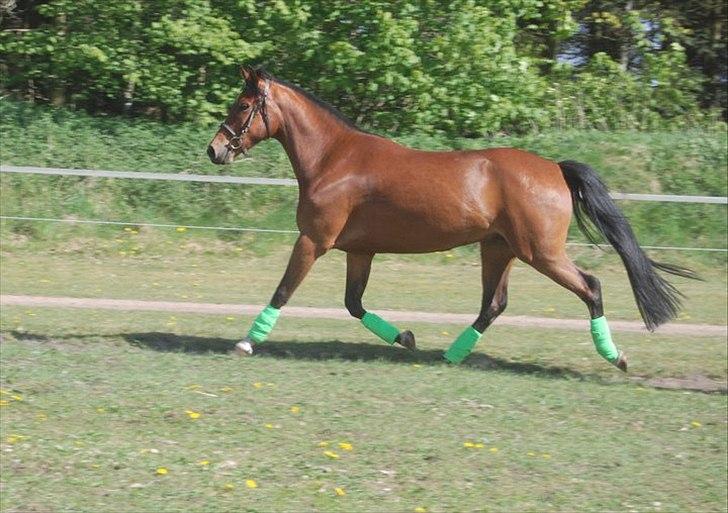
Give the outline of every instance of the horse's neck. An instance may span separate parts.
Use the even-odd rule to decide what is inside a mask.
[[[356,130],[348,126],[322,107],[299,93],[286,88],[291,101],[279,106],[284,120],[282,128],[277,136],[288,156],[300,185],[304,186],[312,181],[323,172],[325,166],[331,162],[331,158],[337,145],[342,139],[352,135]]]

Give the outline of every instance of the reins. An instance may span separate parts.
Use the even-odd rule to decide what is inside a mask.
[[[228,140],[227,148],[234,151],[243,147],[242,137],[249,131],[256,116],[259,112],[266,128],[267,137],[270,137],[269,123],[266,106],[266,101],[268,94],[270,82],[266,80],[265,89],[257,97],[249,115],[241,127],[240,131],[236,133],[226,122],[221,123],[220,128],[226,133]],[[243,154],[247,153],[244,147],[242,150]]]

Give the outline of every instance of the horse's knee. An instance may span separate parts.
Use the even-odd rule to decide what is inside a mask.
[[[587,294],[582,298],[588,307],[592,318],[603,316],[603,310],[601,286],[600,282],[596,277],[580,271],[580,273],[587,287]]]
[[[495,304],[493,310],[493,318],[498,316],[506,309],[508,302],[508,296],[507,291],[504,291],[497,299],[496,297]]]
[[[279,287],[274,293],[271,299],[270,304],[275,308],[279,309],[285,305],[289,300],[291,295],[285,287]]]
[[[487,309],[481,313],[477,320],[473,323],[473,327],[478,331],[482,333],[506,308],[507,304],[507,292],[504,292],[493,299],[493,300]]]
[[[358,319],[362,318],[366,312],[362,305],[361,300],[347,295],[345,298],[345,306],[349,313],[354,317]]]

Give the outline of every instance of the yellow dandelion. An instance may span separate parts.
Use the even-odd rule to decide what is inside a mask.
[[[467,441],[463,443],[463,446],[467,448],[471,448],[475,447],[475,444],[473,442]]]
[[[26,438],[28,438],[27,437],[23,435],[12,434],[7,437],[6,438],[6,442],[10,444],[14,444],[19,442]]]
[[[490,452],[495,453],[499,451],[500,450],[496,447],[493,447],[489,449]]]
[[[97,409],[96,407],[96,412],[99,413],[105,413],[106,411],[106,409],[102,407],[98,407]]]
[[[11,403],[10,402],[9,400],[3,400],[5,399],[1,400],[0,401],[0,407],[5,406],[6,406]]]
[[[533,457],[537,455],[535,454],[537,453],[530,451],[526,454],[531,457]]]
[[[257,483],[255,480],[251,479],[247,479],[245,482],[247,488],[254,489],[258,487]]]
[[[328,447],[330,443],[331,442],[326,441],[322,441],[318,443],[319,448],[320,447]]]
[[[334,490],[337,496],[344,496],[346,495],[346,491],[342,488],[340,487],[336,487]]]
[[[264,384],[260,382],[255,382],[254,384],[253,382],[253,387],[257,389],[264,387]]]
[[[269,429],[273,429],[274,427],[274,425],[270,423],[268,423],[263,426]]]
[[[200,418],[201,414],[201,413],[190,410],[186,410],[185,412],[189,417],[191,419],[196,419]]]
[[[703,425],[700,422],[696,421],[692,421],[691,424],[692,427],[697,428],[701,427]]]
[[[210,462],[209,460],[200,460],[196,463],[199,465],[205,467],[205,466],[209,466]]]
[[[176,226],[176,231],[181,233],[187,231],[187,227],[183,226],[178,226],[177,228]]]
[[[425,507],[419,506],[414,508],[414,513],[427,513],[427,509]]]
[[[332,451],[328,450],[323,452],[323,454],[329,458],[334,459],[339,459],[340,456],[336,453]]]
[[[168,473],[168,469],[164,467],[160,467],[156,469],[156,474],[161,476],[163,475],[167,475]]]
[[[235,488],[234,484],[230,483],[226,483],[223,485],[223,489],[227,491],[230,491],[234,489]]]
[[[345,442],[340,442],[338,445],[340,449],[347,451],[351,451],[353,450],[353,446],[351,443]]]
[[[23,401],[23,397],[19,395],[11,395],[11,398],[16,401]]]
[[[299,414],[301,410],[302,409],[298,406],[295,405],[290,407],[290,412],[294,414]]]

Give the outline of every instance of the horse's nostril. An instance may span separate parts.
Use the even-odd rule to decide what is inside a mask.
[[[215,162],[216,153],[212,145],[209,145],[207,151],[207,153],[211,161]]]

